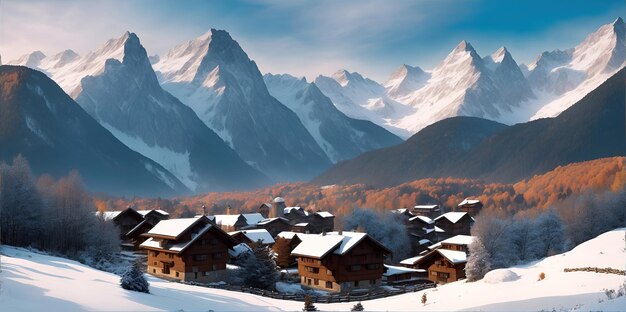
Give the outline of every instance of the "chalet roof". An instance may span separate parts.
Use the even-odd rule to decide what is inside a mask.
[[[159,209],[153,209],[151,210],[137,210],[138,213],[145,217],[147,214],[153,211],[154,211],[164,216],[168,216],[169,214],[169,213],[163,210]]]
[[[269,218],[262,220],[257,223],[257,225],[263,225],[279,220],[281,220],[285,222],[289,222],[289,220],[285,218],[281,217],[276,217],[274,218]]]
[[[451,244],[460,245],[467,245],[471,244],[474,240],[475,236],[463,235],[457,235],[452,237],[445,240],[441,241],[441,243]]]
[[[236,235],[236,234],[240,233],[244,235],[253,242],[256,242],[260,240],[264,244],[271,244],[275,243],[275,241],[267,230],[263,229],[255,229],[251,230],[247,230],[230,232],[228,234],[232,236]]]
[[[126,236],[130,236],[135,232],[139,230],[144,226],[148,224],[149,224],[147,220],[144,220],[138,224],[132,229],[127,233],[126,232]]]
[[[387,253],[391,253],[390,250],[369,236],[365,233],[362,233],[343,231],[340,235],[339,232],[330,232],[325,234],[311,235],[306,237],[292,252],[292,254],[317,258],[321,258],[328,254],[331,250],[335,254],[342,255],[348,252],[360,242],[367,238],[369,238],[375,243],[384,249]],[[297,237],[301,237],[299,233]]]
[[[323,218],[329,218],[334,217],[334,215],[326,211],[319,211],[314,214],[317,215]]]
[[[180,241],[173,244],[163,244],[161,239],[159,239],[152,237],[149,238],[140,245],[140,247],[146,247],[155,249],[159,249],[173,252],[180,253],[190,246],[200,237],[212,228],[214,226],[210,223],[207,223],[199,230],[191,235],[191,239],[184,241]],[[182,220],[180,219],[175,219],[171,220],[160,221],[155,228],[160,224],[164,222],[171,221]],[[197,219],[195,218],[185,218],[188,219]],[[149,233],[153,231],[151,230]]]
[[[422,258],[424,257],[424,255],[421,255],[413,257],[400,261],[400,264],[407,265],[413,265]]]
[[[390,276],[408,273],[423,273],[427,271],[423,269],[414,269],[405,267],[388,265],[384,265],[385,270],[384,271],[383,276]]]
[[[410,218],[409,221],[417,220],[418,219],[424,222],[424,223],[431,224],[435,222],[430,218],[425,216],[415,216]]]
[[[435,209],[439,207],[439,205],[434,204],[432,205],[418,205],[414,206],[414,209]]]
[[[310,215],[309,214],[306,210],[301,207],[297,206],[293,206],[295,207],[287,207],[283,209],[283,214],[288,214],[294,211],[298,211],[302,213],[306,216]]]
[[[113,219],[119,215],[122,211],[107,211],[101,212],[99,211],[94,214],[98,217],[102,216],[102,218],[106,221],[112,220]]]
[[[408,211],[408,209],[406,208],[397,208],[399,209],[394,209],[390,211],[393,213],[402,214]]]
[[[301,234],[291,231],[283,231],[279,233],[278,233],[276,237],[279,238],[289,239],[293,239],[293,237],[297,234]]]
[[[236,245],[231,249],[229,249],[229,256],[232,257],[236,257],[244,253],[251,252],[252,250],[248,245],[244,243],[239,243],[241,244]]]
[[[465,263],[467,260],[467,255],[466,253],[462,251],[458,251],[443,249],[438,249],[434,251],[437,252],[446,258],[451,262],[455,264],[461,263]]]
[[[467,212],[450,212],[443,214],[435,219],[436,222],[437,221],[445,218],[446,219],[450,221],[451,223],[455,223],[457,222],[466,215],[467,215]]]
[[[458,204],[458,206],[469,205],[467,204],[471,205],[475,204],[480,203],[480,200],[478,200],[466,198],[462,202]]]
[[[176,239],[187,230],[192,226],[201,221],[203,218],[207,221],[206,217],[195,217],[193,218],[181,218],[177,219],[163,220],[156,224],[151,230],[146,233],[147,236],[162,236],[171,237]]]
[[[240,216],[244,217],[247,225],[251,225],[256,224],[261,221],[265,219],[260,213],[249,213],[245,214],[221,215],[215,215],[208,217],[212,220],[214,220],[215,224],[225,226],[234,226],[238,220]]]
[[[298,223],[293,226],[301,227],[305,227],[308,226],[309,223]]]
[[[420,241],[418,242],[420,246],[429,244],[433,244],[432,243],[430,240],[426,239],[420,239],[422,240],[418,240]]]

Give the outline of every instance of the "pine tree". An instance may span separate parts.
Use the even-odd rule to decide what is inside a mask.
[[[304,308],[301,310],[306,312],[309,311],[318,311],[318,310],[313,303],[311,297],[307,295],[305,295],[304,300]]]
[[[139,263],[135,262],[132,266],[130,266],[127,270],[122,276],[120,281],[121,287],[128,290],[140,292],[149,293],[149,283],[148,283],[139,267]]]
[[[351,309],[351,311],[364,311],[364,308],[360,301],[358,303],[354,305]]]
[[[272,258],[271,251],[267,246],[262,246],[258,241],[254,246],[251,254],[241,261],[241,267],[239,271],[239,275],[242,281],[244,286],[259,288],[263,289],[274,290],[276,282],[279,276],[276,263]]]

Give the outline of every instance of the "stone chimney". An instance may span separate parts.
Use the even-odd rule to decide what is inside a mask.
[[[203,205],[202,208],[202,212],[203,216],[207,216],[207,209],[205,205]]]

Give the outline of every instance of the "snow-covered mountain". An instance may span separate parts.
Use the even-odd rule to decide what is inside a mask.
[[[587,36],[585,40],[575,47],[564,51],[557,50],[550,52],[544,52],[532,63],[528,67],[528,80],[533,87],[540,92],[544,103],[532,118],[533,119],[556,116],[597,87],[609,77],[626,65],[626,25],[620,16],[612,23],[601,26],[597,31]]]
[[[188,189],[174,176],[159,164],[133,151],[119,141],[88,114],[56,84],[43,73],[25,67],[5,66],[0,67],[0,117],[0,162],[10,162],[16,155],[21,154],[28,160],[36,175],[49,174],[55,177],[65,176],[72,170],[78,170],[89,190],[125,196],[172,196],[190,193]]]
[[[386,94],[386,90],[384,86],[368,78],[365,78],[357,72],[349,72],[346,70],[340,70],[330,76],[319,75],[314,82],[323,93],[332,100],[333,104],[342,112],[351,118],[371,121],[381,126],[404,139],[411,135],[406,129],[398,128],[392,122],[415,111],[412,107],[398,103]]]
[[[389,78],[383,85],[385,87],[387,95],[394,99],[401,98],[418,89],[424,86],[430,77],[430,74],[425,72],[420,67],[414,67],[404,64],[402,66],[393,72]]]
[[[445,118],[456,116],[469,116],[485,118],[508,124],[512,124],[543,117],[553,117],[569,107],[598,86],[623,66],[626,59],[626,32],[623,20],[619,18],[612,23],[602,26],[575,48],[542,53],[531,65],[518,65],[508,50],[503,46],[491,55],[481,58],[470,44],[463,41],[432,70],[426,72],[417,67],[404,65],[392,73],[391,78],[382,85],[355,73],[340,71],[330,77],[320,76],[315,80],[320,90],[332,100],[336,107],[350,117],[370,120],[403,137],[413,134],[426,126]]]
[[[203,123],[191,109],[183,104],[176,98],[162,89],[152,68],[146,52],[135,34],[127,32],[120,37],[109,40],[96,50],[81,57],[71,50],[67,50],[47,58],[40,52],[35,52],[20,58],[17,62],[42,71],[51,77],[92,116],[127,146],[162,165],[193,191],[214,191],[257,186],[267,182],[262,174],[247,164],[218,136]]]
[[[108,41],[105,47],[98,50],[116,53],[122,51],[121,61],[115,58],[118,54],[114,54],[109,57],[102,55],[94,58],[97,62],[106,59],[102,72],[82,78],[75,99],[83,108],[121,141],[134,150],[156,161],[172,173],[190,189],[197,192],[228,190],[258,186],[267,182],[263,175],[248,165],[218,136],[203,123],[191,109],[183,104],[176,98],[162,89],[151,66],[147,53],[134,33],[126,32],[122,37]],[[99,64],[90,64],[93,69]],[[113,42],[121,46],[109,45]]]
[[[251,60],[239,45],[226,31],[212,29],[204,35],[176,46],[164,55],[153,65],[164,88],[194,110],[203,122],[213,130],[235,150],[243,159],[269,176],[278,180],[289,181],[312,178],[332,163],[300,121],[297,115],[270,95],[255,62]]]
[[[402,143],[401,139],[370,121],[353,119],[348,117],[337,109],[328,97],[323,94],[314,83],[308,83],[305,78],[300,79],[286,74],[280,75],[265,74],[264,79],[270,94],[297,114],[303,124],[326,153],[330,160],[335,163],[344,160],[353,158],[366,151]]]

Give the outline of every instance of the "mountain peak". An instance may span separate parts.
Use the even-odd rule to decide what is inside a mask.
[[[502,46],[491,55],[492,60],[496,63],[501,63],[508,54],[510,57],[510,54],[506,47]]]
[[[353,81],[360,81],[364,80],[363,76],[361,75],[357,72],[349,72],[348,70],[342,69],[340,69],[330,76],[337,81],[340,85],[345,86],[350,82]]]
[[[622,17],[619,17],[611,24],[616,25],[624,25],[624,21],[623,21]]]
[[[469,52],[475,52],[475,50],[471,44],[465,40],[462,40],[455,48],[453,51],[454,52],[458,52],[462,51]]]

